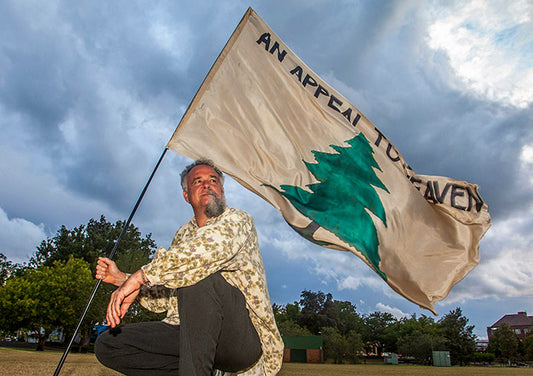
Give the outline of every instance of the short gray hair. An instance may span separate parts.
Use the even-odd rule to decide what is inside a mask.
[[[199,159],[185,167],[185,169],[180,173],[182,190],[188,193],[187,180],[187,176],[192,169],[197,166],[201,165],[205,165],[210,167],[216,172],[219,177],[220,182],[223,187],[224,181],[224,177],[223,173],[220,169],[216,167],[212,160],[208,159]]]

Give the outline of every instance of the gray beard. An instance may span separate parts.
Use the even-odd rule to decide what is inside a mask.
[[[226,207],[226,205],[224,196],[220,196],[213,191],[211,191],[213,198],[212,202],[208,204],[207,205],[205,209],[205,215],[209,218],[217,217],[223,213]]]

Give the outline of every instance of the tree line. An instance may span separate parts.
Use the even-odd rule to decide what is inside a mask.
[[[4,254],[0,253],[0,330],[7,334],[20,330],[36,338],[38,350],[43,350],[45,342],[51,333],[61,327],[66,338],[70,338],[83,311],[96,282],[94,278],[96,263],[99,256],[107,256],[113,248],[124,226],[124,222],[109,223],[102,215],[99,220],[91,219],[87,224],[70,229],[63,226],[57,231],[56,235],[41,242],[27,264],[15,264],[8,260]],[[143,237],[137,227],[129,225],[117,249],[115,258],[118,268],[127,272],[133,272],[149,261],[156,249],[156,245],[150,234]],[[97,323],[103,323],[110,294],[116,288],[102,283],[80,329],[80,348],[88,347],[92,330]],[[134,304],[127,313],[124,322],[133,322],[154,320],[161,316],[142,309],[139,304]]]
[[[491,339],[487,352],[478,352],[476,348],[476,336],[473,332],[475,325],[468,325],[469,319],[463,315],[461,308],[457,307],[437,321],[432,317],[426,315],[396,318],[390,313],[377,311],[369,314],[358,314],[355,305],[348,301],[334,300],[332,294],[305,290],[301,294],[301,299],[283,306],[274,304],[274,311],[280,332],[285,336],[322,335],[323,341],[324,357],[338,363],[350,362],[357,363],[365,356],[372,355],[380,356],[385,353],[400,353],[403,358],[419,364],[431,364],[432,351],[449,351],[452,365],[465,365],[471,362],[489,363],[495,360],[504,361],[533,360],[533,333],[529,334],[524,342],[520,341],[512,329],[507,325],[502,325]]]
[[[396,318],[390,313],[377,311],[369,314],[359,314],[353,302],[334,300],[333,294],[303,290],[299,300],[285,305],[274,304],[273,308],[278,328],[283,336],[321,335],[323,339],[325,356],[336,363],[349,362],[358,362],[363,354],[379,355],[391,351],[420,364],[426,364],[431,360],[432,351],[444,350],[449,351],[452,364],[464,365],[472,361],[490,362],[496,358],[515,359],[533,359],[533,332],[521,343],[510,327],[502,326],[491,339],[489,346],[489,354],[476,353],[476,337],[473,333],[474,328],[458,306],[437,321],[426,315]],[[0,252],[0,337],[22,330],[35,336],[37,340],[37,349],[42,350],[46,340],[55,328],[62,328],[69,340],[95,284],[94,274],[97,258],[110,253],[124,225],[121,220],[111,224],[102,215],[99,220],[92,219],[86,224],[70,229],[63,226],[57,231],[56,235],[41,242],[27,264],[14,264]],[[150,234],[143,236],[137,228],[131,223],[118,247],[115,259],[118,267],[123,271],[132,272],[149,262],[157,247]],[[106,309],[113,286],[102,284],[91,306],[80,330],[80,348],[86,347],[89,343],[92,330],[96,323],[103,323]],[[153,314],[135,303],[127,312],[124,323],[162,319],[161,314]]]

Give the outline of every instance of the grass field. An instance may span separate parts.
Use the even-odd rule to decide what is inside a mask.
[[[278,376],[391,376],[425,376],[429,375],[444,376],[514,376],[533,375],[533,368],[481,367],[433,367],[402,365],[384,365],[378,364],[356,365],[309,364],[285,363]],[[52,376],[63,353],[54,351],[37,352],[33,350],[25,350],[0,347],[0,376]],[[93,354],[69,354],[59,376],[116,376],[120,374],[105,368],[99,364]]]

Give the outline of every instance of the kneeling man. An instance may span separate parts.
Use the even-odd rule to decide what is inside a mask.
[[[127,375],[157,375],[204,376],[213,375],[216,370],[249,376],[277,374],[281,367],[283,344],[274,319],[256,232],[252,217],[244,211],[226,207],[224,196],[222,172],[209,160],[198,160],[185,168],[180,177],[185,200],[192,206],[194,217],[177,231],[168,250],[160,248],[150,263],[129,276],[119,270],[113,261],[106,258],[99,258],[96,277],[106,282],[120,286],[111,296],[106,319],[111,328],[98,337],[95,349],[98,360],[105,365]],[[118,326],[131,303],[137,298],[144,307],[156,312],[167,312],[166,318],[160,322],[148,322]]]

